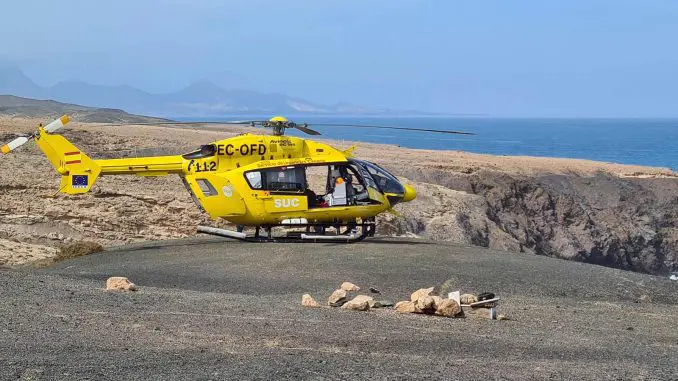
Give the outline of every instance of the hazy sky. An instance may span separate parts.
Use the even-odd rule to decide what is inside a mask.
[[[284,93],[323,103],[343,101],[370,106],[504,116],[678,116],[678,0],[577,0],[557,1],[535,0],[437,0],[352,0],[332,1],[310,0],[125,0],[105,1],[83,0],[16,0],[3,2],[0,27],[3,59],[18,63],[30,77],[45,86],[70,78],[98,84],[128,84],[153,92],[171,92],[199,79],[209,79],[224,87]]]

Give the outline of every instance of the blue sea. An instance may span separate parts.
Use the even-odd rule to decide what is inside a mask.
[[[517,155],[578,158],[609,162],[665,167],[678,169],[678,119],[533,119],[470,117],[367,117],[301,116],[288,118],[298,123],[308,122],[310,127],[320,131],[325,138],[391,144],[414,148],[445,150],[458,150],[499,155]],[[476,133],[472,136],[361,128],[313,126],[313,123],[337,123],[364,124],[449,130],[457,130]],[[227,120],[258,119],[262,117],[236,116]],[[291,135],[303,135],[294,131]]]

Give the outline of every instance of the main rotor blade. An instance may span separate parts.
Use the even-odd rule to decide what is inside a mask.
[[[476,135],[475,133],[460,131],[441,130],[403,127],[390,126],[372,125],[346,124],[319,123],[312,123],[313,126],[324,126],[347,127],[369,128],[384,129],[398,130],[413,131],[425,132],[442,133],[449,134],[470,135]]]
[[[167,125],[233,125],[245,125],[260,124],[265,121],[164,121],[159,121],[157,122],[142,122],[136,123],[132,122],[118,123],[106,123],[101,126],[117,126],[140,125],[158,126]]]
[[[319,132],[302,125],[296,125],[293,127],[307,134],[312,135],[321,135],[321,133]]]
[[[25,144],[29,141],[29,137],[20,137],[13,140],[0,148],[0,151],[5,155]]]

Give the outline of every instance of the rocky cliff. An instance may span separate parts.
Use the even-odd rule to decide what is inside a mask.
[[[663,273],[678,270],[678,180],[669,176],[622,176],[606,171],[584,174],[575,172],[567,174],[558,173],[514,174],[486,169],[465,173],[426,168],[409,169],[403,166],[395,170],[418,183],[432,184],[423,187],[422,197],[427,197],[427,208],[417,210],[408,205],[403,206],[404,219],[389,218],[382,231],[393,234],[404,234],[411,232],[424,237],[464,242],[469,244],[549,256],[648,273]]]

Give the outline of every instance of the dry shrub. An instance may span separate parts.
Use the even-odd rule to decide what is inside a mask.
[[[103,246],[95,242],[84,241],[80,241],[65,245],[60,246],[57,254],[54,258],[55,262],[74,258],[87,255],[94,253],[100,252],[104,250]]]

